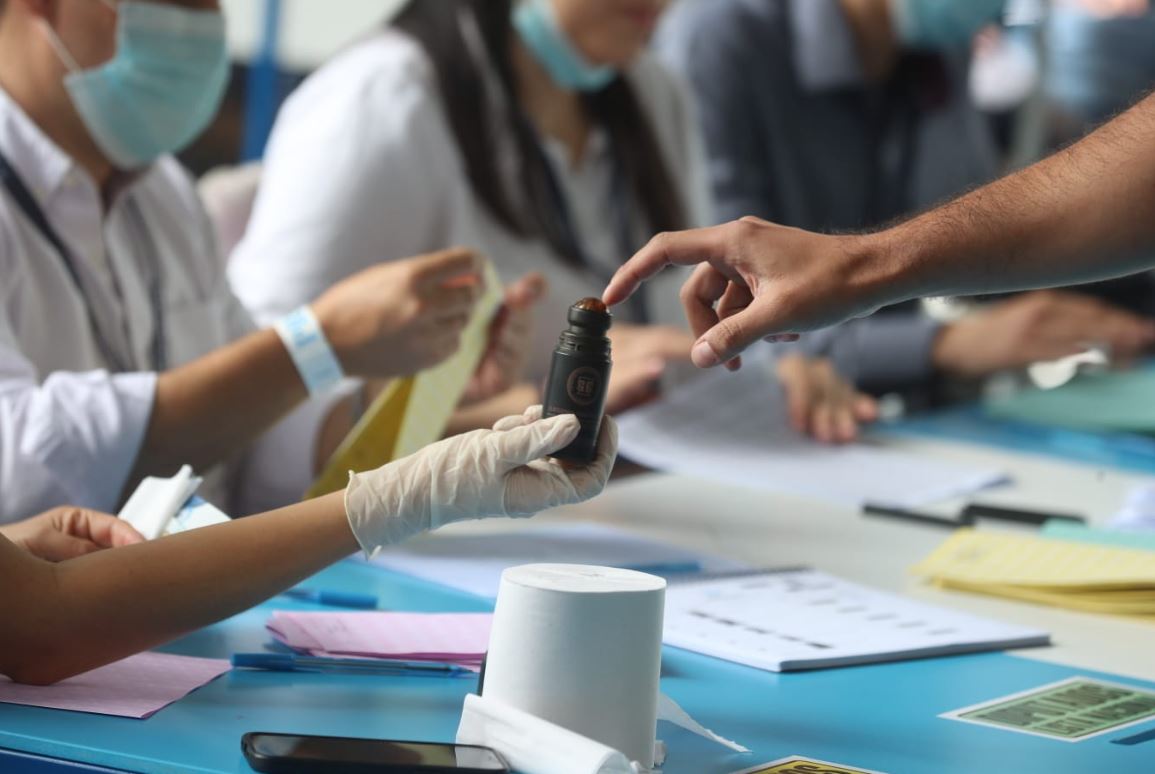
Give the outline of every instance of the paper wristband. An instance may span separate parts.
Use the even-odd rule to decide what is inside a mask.
[[[292,359],[310,395],[322,394],[336,387],[345,375],[314,314],[308,306],[302,306],[278,320],[274,326]]]

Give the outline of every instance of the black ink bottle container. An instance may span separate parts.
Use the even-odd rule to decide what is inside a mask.
[[[555,459],[583,465],[594,459],[605,403],[607,388],[611,370],[611,342],[606,335],[612,323],[612,316],[603,302],[595,298],[585,298],[571,306],[567,314],[569,326],[561,335],[553,356],[544,399],[544,414],[546,418],[563,414],[575,414],[581,423],[581,429],[575,441],[554,455]]]

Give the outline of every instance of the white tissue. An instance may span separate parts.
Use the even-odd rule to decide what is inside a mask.
[[[635,774],[642,769],[631,764],[624,754],[605,745],[488,697],[470,695],[466,697],[456,740],[458,744],[478,745],[497,750],[513,769],[524,774]]]
[[[1039,388],[1045,390],[1055,389],[1069,383],[1080,371],[1097,367],[1101,369],[1109,365],[1109,358],[1106,350],[1100,347],[1091,347],[1086,351],[1052,361],[1034,363],[1027,368],[1028,374],[1035,385]]]
[[[658,719],[671,723],[739,753],[750,753],[749,749],[738,743],[725,738],[706,728],[693,718],[679,705],[671,698],[664,694],[659,694]]]
[[[190,497],[196,492],[203,480],[194,476],[191,466],[186,465],[172,478],[147,477],[141,482],[119,513],[119,518],[129,523],[149,541],[164,535],[171,521]]]

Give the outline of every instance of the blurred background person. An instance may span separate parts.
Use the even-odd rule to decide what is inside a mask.
[[[1001,0],[686,0],[674,6],[661,28],[657,45],[665,61],[689,81],[696,95],[709,150],[709,169],[719,223],[748,215],[809,230],[835,232],[869,228],[915,212],[994,177],[1001,170],[1000,155],[987,120],[974,106],[968,87],[975,34],[1001,18]],[[1071,292],[1021,295],[945,324],[923,313],[918,304],[907,304],[808,338],[800,345],[808,352],[830,355],[843,373],[871,392],[901,391],[935,399],[940,376],[973,379],[1082,351],[1091,342],[1107,344],[1119,359],[1133,358],[1154,343],[1149,322],[1101,301]]]
[[[454,430],[480,425],[536,401],[567,308],[575,299],[597,294],[621,262],[655,232],[708,223],[713,216],[697,120],[686,93],[645,48],[667,2],[660,0],[424,0],[409,3],[381,30],[349,48],[310,76],[287,101],[273,130],[250,223],[231,260],[229,274],[235,291],[259,320],[272,319],[329,285],[377,260],[409,255],[420,246],[465,244],[492,258],[506,282],[539,271],[551,288],[537,319],[525,382],[457,420]],[[612,332],[615,362],[607,407],[612,414],[653,399],[667,366],[687,361],[690,341],[681,324],[672,280],[619,311]],[[817,436],[832,439],[852,435],[855,418],[871,418],[874,409],[849,390],[812,388],[835,378],[824,363],[797,355],[779,371],[788,389],[806,390],[797,424],[810,429],[807,405],[819,413]]]

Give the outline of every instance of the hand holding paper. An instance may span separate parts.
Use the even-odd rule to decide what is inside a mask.
[[[545,509],[588,500],[603,491],[616,458],[617,434],[613,419],[605,418],[596,459],[584,468],[570,468],[544,458],[570,444],[579,432],[579,422],[572,414],[541,420],[541,406],[529,409],[525,415],[501,419],[492,430],[481,430],[447,439],[368,473],[351,475],[344,503],[352,531],[367,555],[419,533],[459,521],[494,516],[526,517]]]

